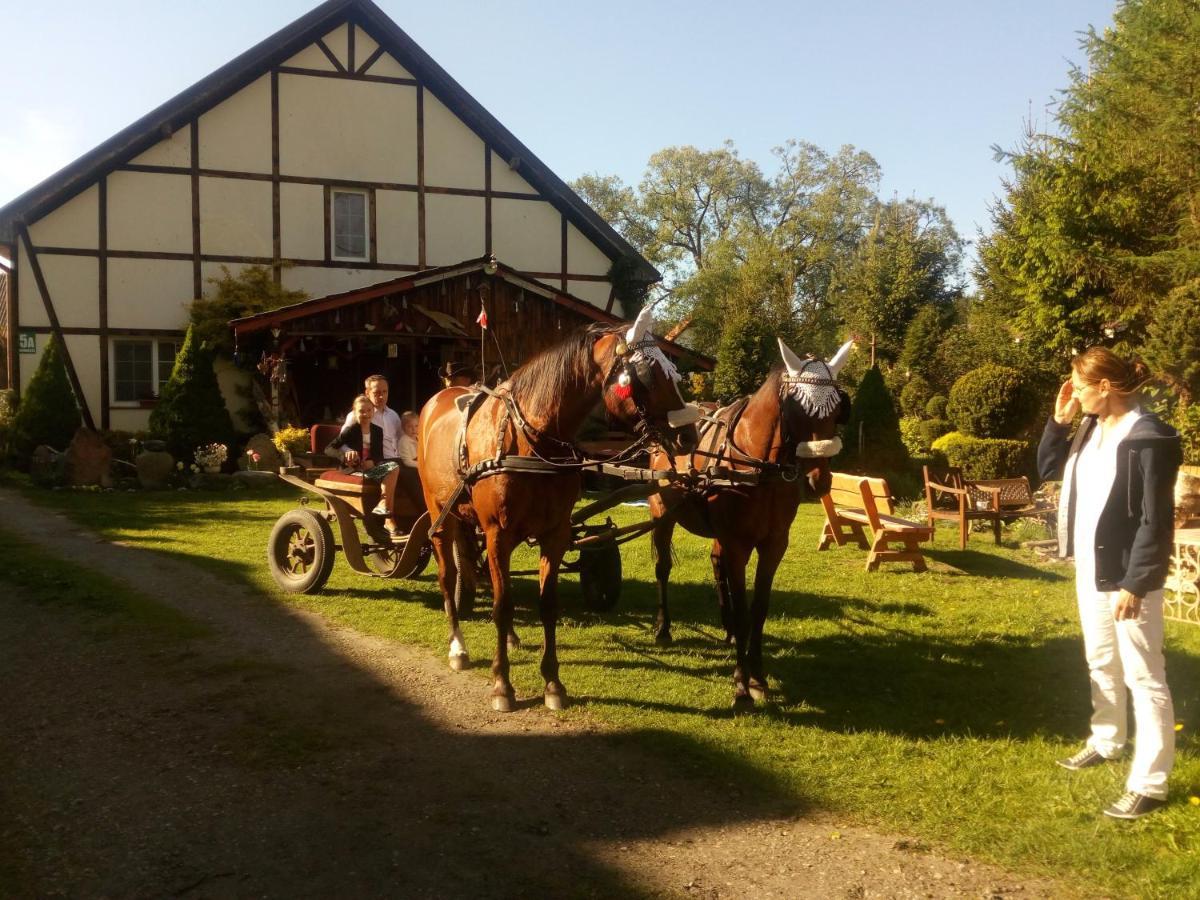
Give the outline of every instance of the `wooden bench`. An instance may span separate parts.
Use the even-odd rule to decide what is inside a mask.
[[[822,551],[835,544],[841,546],[853,539],[861,549],[869,550],[865,569],[876,572],[881,562],[902,561],[912,562],[914,572],[924,572],[927,568],[919,543],[932,539],[933,528],[895,516],[890,490],[885,479],[833,472],[831,492],[821,498],[826,514],[826,521],[818,547]],[[903,544],[903,549],[892,549],[892,543]],[[872,533],[868,543],[866,529]]]

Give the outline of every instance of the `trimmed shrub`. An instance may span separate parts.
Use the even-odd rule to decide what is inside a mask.
[[[986,364],[958,378],[951,390],[946,411],[948,419],[964,434],[980,438],[1004,438],[1020,434],[1031,422],[1038,408],[1038,400],[1028,388],[1019,373],[1014,369],[993,364]]]
[[[909,379],[900,392],[900,404],[904,415],[910,417],[918,417],[922,415],[929,400],[933,395],[933,388],[923,376],[916,374]]]
[[[920,455],[922,451],[919,435],[919,430],[922,420],[914,416],[902,416],[898,423],[903,442],[910,456]]]
[[[79,409],[67,374],[58,337],[52,335],[31,379],[21,398],[12,422],[12,440],[15,451],[20,458],[27,459],[36,446],[44,444],[60,451],[65,451],[81,421]]]
[[[150,433],[165,442],[167,450],[178,460],[192,459],[196,447],[214,442],[228,445],[233,442],[234,431],[231,419],[220,391],[213,367],[213,353],[200,347],[190,325],[183,346],[176,358],[170,378],[163,387],[158,402],[150,417]]]
[[[892,397],[887,390],[882,374],[877,366],[868,370],[863,377],[854,396],[850,419],[845,428],[843,437],[844,449],[834,461],[834,469],[881,474],[899,472],[907,468],[909,461]]]
[[[941,394],[934,394],[927,403],[925,409],[925,416],[930,419],[946,419],[946,410],[948,402],[947,398]]]
[[[951,423],[944,419],[936,418],[919,421],[917,435],[921,454],[928,453],[931,449],[934,442],[954,429]]]
[[[1009,477],[1027,473],[1032,461],[1033,447],[1030,442],[1017,440],[980,438],[958,432],[950,432],[932,442],[932,450],[937,458],[944,460],[949,465],[960,467],[968,478],[981,479]]]
[[[1200,465],[1200,403],[1183,404],[1179,403],[1170,419],[1170,423],[1179,433],[1182,445],[1183,455],[1183,464],[1188,465]]]

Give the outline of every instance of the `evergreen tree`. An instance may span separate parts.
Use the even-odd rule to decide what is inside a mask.
[[[52,335],[42,355],[36,370],[20,399],[12,424],[12,443],[19,457],[26,459],[36,446],[44,444],[64,452],[82,421],[79,408],[67,374],[58,337]]]
[[[910,462],[902,437],[896,407],[879,367],[875,366],[867,370],[854,395],[850,417],[843,434],[844,451],[834,460],[834,469],[864,472],[870,474],[883,474],[904,471]]]
[[[150,433],[166,442],[168,450],[179,460],[190,460],[197,446],[215,442],[230,445],[234,436],[233,426],[213,368],[213,351],[200,347],[193,325],[189,327],[183,346],[176,358],[170,378],[161,391],[158,402],[150,417]]]

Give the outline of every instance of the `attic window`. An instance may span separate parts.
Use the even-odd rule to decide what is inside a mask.
[[[331,192],[331,206],[332,240],[331,255],[333,259],[346,260],[366,260],[368,256],[368,201],[366,192],[335,190]]]

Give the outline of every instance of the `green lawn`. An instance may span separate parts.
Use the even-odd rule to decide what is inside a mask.
[[[1122,791],[1124,766],[1068,773],[1052,764],[1084,738],[1090,705],[1069,569],[1042,566],[1013,543],[997,549],[981,534],[960,552],[946,528],[930,552],[933,571],[917,576],[898,564],[871,575],[862,571],[864,553],[851,547],[816,553],[820,506],[804,505],[794,525],[791,551],[777,579],[766,643],[775,702],[748,717],[730,715],[732,654],[720,641],[706,542],[677,532],[673,603],[676,644],[665,651],[653,643],[655,592],[649,542],[643,539],[624,548],[625,587],[618,611],[602,616],[582,611],[576,578],[564,576],[560,650],[563,678],[575,702],[564,715],[591,715],[619,728],[665,731],[664,749],[693,748],[681,765],[712,771],[732,754],[743,761],[756,789],[786,793],[804,804],[828,809],[1011,867],[1061,877],[1084,894],[1102,892],[1149,897],[1200,896],[1200,699],[1200,627],[1168,624],[1168,667],[1181,731],[1170,808],[1134,825],[1108,821],[1097,812]],[[366,579],[339,562],[324,594],[298,598],[277,592],[265,568],[265,542],[274,519],[293,505],[299,492],[279,489],[265,494],[29,492],[112,539],[185,558],[257,588],[282,603],[298,604],[362,631],[423,645],[444,654],[444,622],[432,570],[413,582]],[[513,676],[520,697],[540,694],[534,580],[517,579],[518,627],[528,649],[515,653]],[[494,631],[479,613],[464,625],[475,662],[490,659]],[[624,507],[612,514],[619,523],[638,521],[646,510]],[[533,565],[532,552],[516,565]]]

